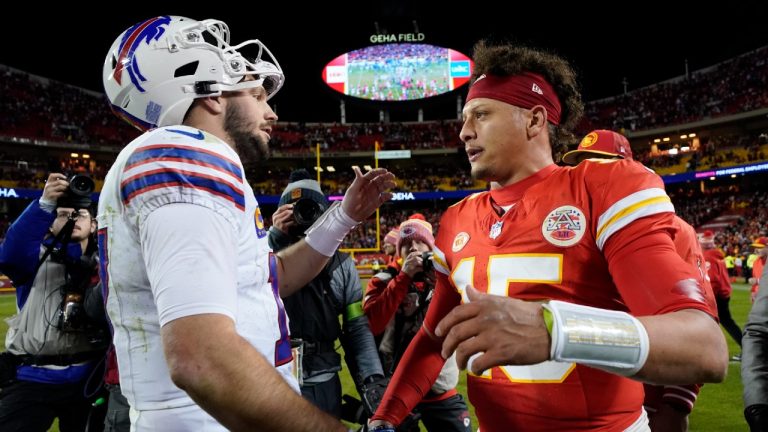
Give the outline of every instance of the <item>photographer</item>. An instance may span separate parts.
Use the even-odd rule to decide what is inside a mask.
[[[98,283],[96,243],[92,235],[96,229],[96,223],[90,210],[93,182],[86,176],[75,176],[68,181],[64,174],[54,173],[49,176],[41,198],[31,203],[9,229],[5,240],[0,246],[0,270],[12,279],[16,287],[18,313],[10,319],[3,364],[5,386],[0,393],[0,431],[47,431],[55,418],[59,417],[59,427],[62,432],[85,430],[91,406],[86,394],[97,389],[101,378],[93,373],[109,341],[103,326],[91,325],[84,305],[94,303],[90,297]]]
[[[430,302],[435,283],[434,269],[431,264],[431,254],[434,247],[434,238],[431,224],[421,219],[409,219],[400,224],[397,246],[397,260],[393,262],[383,271],[377,274],[369,281],[364,302],[364,310],[369,319],[372,331],[381,340],[379,349],[388,376],[393,373],[403,354],[422,324]],[[471,430],[470,418],[467,406],[461,395],[455,390],[459,373],[454,357],[450,357],[445,364],[436,382],[414,410],[429,431],[454,431],[467,432]],[[402,424],[398,431],[419,430],[417,424],[404,428]]]
[[[290,333],[295,345],[301,344],[303,353],[300,383],[302,395],[322,410],[338,418],[342,416],[342,404],[341,385],[338,373],[341,369],[341,358],[335,348],[336,339],[340,339],[346,354],[347,363],[368,410],[374,411],[383,392],[384,376],[371,332],[361,306],[362,294],[359,277],[353,261],[348,255],[337,251],[323,270],[306,286],[283,300],[290,322]],[[317,182],[310,179],[307,170],[299,170],[291,173],[290,182],[281,196],[278,209],[273,216],[273,225],[269,231],[269,245],[275,251],[281,250],[299,241],[304,233],[327,208],[328,203]],[[339,322],[339,315],[343,316],[343,330]]]

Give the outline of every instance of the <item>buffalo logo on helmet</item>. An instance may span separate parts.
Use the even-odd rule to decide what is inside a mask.
[[[586,230],[585,224],[586,218],[581,210],[573,206],[566,205],[557,208],[550,212],[542,225],[542,233],[545,239],[550,243],[556,246],[563,247],[573,246],[579,242],[583,236]]]
[[[159,16],[135,25],[126,31],[119,47],[119,57],[113,73],[113,77],[118,84],[122,84],[122,74],[123,70],[127,71],[132,82],[139,91],[144,92],[144,89],[140,86],[140,81],[146,81],[139,68],[138,63],[133,55],[137,47],[142,43],[150,44],[152,40],[156,40],[161,37],[165,31],[165,27],[171,22],[171,16]]]

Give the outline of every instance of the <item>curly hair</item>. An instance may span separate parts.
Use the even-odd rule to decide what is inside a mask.
[[[532,72],[542,75],[554,89],[562,105],[561,119],[558,127],[549,123],[549,134],[553,160],[559,161],[562,154],[567,151],[569,145],[575,143],[578,138],[572,133],[584,113],[584,106],[578,86],[575,72],[566,60],[554,54],[524,46],[513,45],[509,43],[497,45],[493,45],[484,39],[475,44],[473,59],[475,65],[472,78],[473,83],[480,75],[487,74],[501,76],[518,75],[525,72]]]

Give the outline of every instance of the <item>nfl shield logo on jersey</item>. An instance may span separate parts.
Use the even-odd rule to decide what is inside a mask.
[[[490,229],[489,236],[492,239],[496,239],[501,233],[502,228],[503,226],[503,222],[501,221],[497,221],[492,225]]]
[[[584,235],[586,228],[586,218],[581,210],[573,206],[561,206],[552,211],[545,220],[542,225],[542,233],[545,239],[550,243],[557,246],[564,247],[572,246],[578,243]]]

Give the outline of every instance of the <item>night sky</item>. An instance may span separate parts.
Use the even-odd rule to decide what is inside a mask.
[[[139,21],[160,14],[181,15],[196,19],[217,18],[229,23],[233,43],[259,37],[275,55],[286,73],[286,85],[272,101],[282,121],[335,121],[339,119],[339,94],[326,87],[319,76],[324,65],[339,54],[369,45],[377,25],[381,33],[413,33],[415,24],[426,37],[424,43],[453,48],[470,56],[473,43],[482,38],[513,41],[551,50],[569,59],[578,71],[585,99],[590,100],[618,94],[623,91],[622,79],[626,77],[630,90],[683,74],[686,58],[691,71],[768,44],[768,5],[733,7],[727,10],[693,11],[672,15],[664,9],[664,3],[655,6],[647,2],[617,5],[615,9],[632,10],[620,16],[616,10],[570,6],[565,10],[543,1],[521,7],[522,2],[508,2],[514,13],[501,13],[493,5],[475,1],[465,2],[461,9],[446,10],[445,2],[382,2],[362,6],[363,2],[319,2],[322,6],[299,7],[294,1],[207,2],[210,8],[191,8],[188,2],[165,2],[155,7],[130,7],[131,3],[111,2],[88,14],[104,17],[96,20],[86,19],[75,2],[49,7],[31,1],[26,13],[5,13],[1,31],[0,63],[36,74],[101,92],[101,70],[105,55],[112,42],[123,30]],[[415,120],[417,108],[424,108],[425,119],[452,118],[456,113],[456,93],[416,102],[386,104],[392,120]],[[371,121],[377,119],[380,103],[347,99],[347,121]]]

